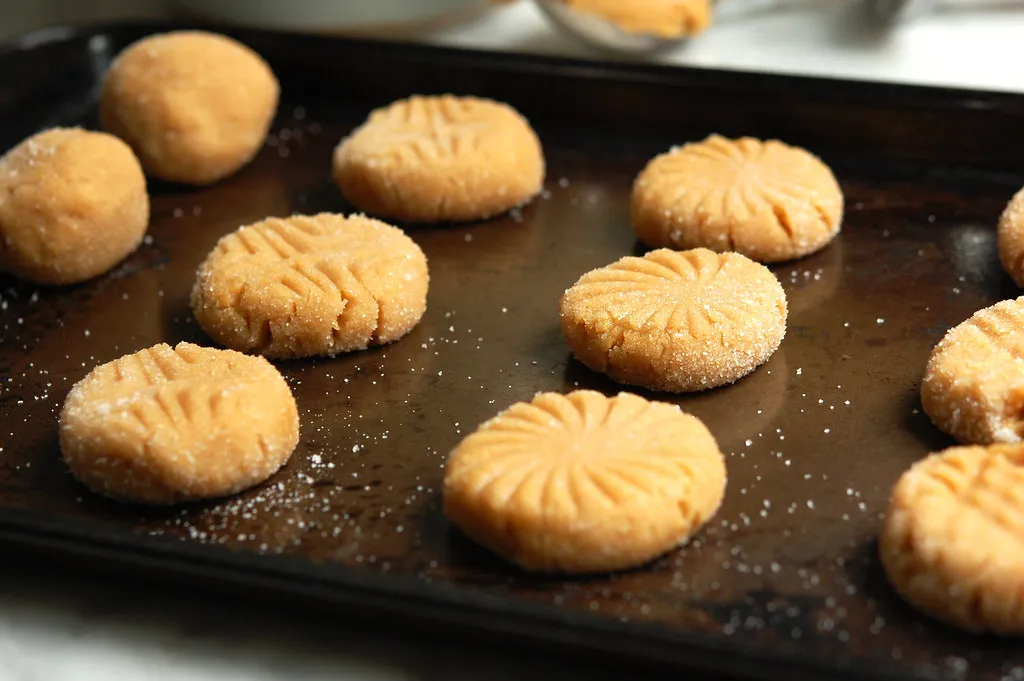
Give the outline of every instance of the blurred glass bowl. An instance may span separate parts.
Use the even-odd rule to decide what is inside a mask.
[[[447,24],[468,17],[486,7],[489,0],[176,0],[177,4],[193,15],[234,24],[273,29],[303,32],[336,32],[370,34],[397,34],[410,33]]]

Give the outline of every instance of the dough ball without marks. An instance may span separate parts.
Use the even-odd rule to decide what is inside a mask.
[[[193,185],[209,185],[233,174],[253,158],[265,139],[278,104],[279,85],[271,69],[258,54],[234,40],[220,35],[196,31],[185,31],[149,36],[129,46],[115,59],[102,84],[99,115],[103,127],[132,145],[148,173],[163,180]]]
[[[143,237],[149,221],[149,201],[144,174],[138,160],[127,145],[111,135],[74,128],[56,128],[33,135],[12,149],[0,159],[0,268],[37,284],[52,285],[79,283],[106,272],[136,249]]]

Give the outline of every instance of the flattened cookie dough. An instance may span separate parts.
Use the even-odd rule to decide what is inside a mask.
[[[287,462],[298,442],[299,424],[296,403],[282,375],[264,359],[180,342],[176,347],[160,344],[97,367],[73,387],[65,401],[60,417],[60,443],[63,457],[75,478],[94,491],[121,501],[160,505],[231,495],[266,480]]]
[[[622,30],[631,33],[646,34],[668,39],[695,35],[704,31],[711,24],[712,12],[710,0],[631,0],[627,3],[620,0],[563,0],[564,4],[573,9],[595,15],[614,24]]]
[[[998,252],[1002,266],[1018,286],[1024,287],[1024,189],[1022,189],[1009,202],[998,223]]]
[[[588,573],[624,569],[641,565],[687,541],[717,510],[724,495],[727,469],[715,440],[701,421],[672,405],[650,401],[624,392],[611,399],[592,391],[578,391],[565,395],[542,392],[529,403],[519,402],[485,423],[453,451],[446,466],[443,495],[444,509],[450,521],[479,543],[530,571]]]
[[[426,258],[418,246],[402,230],[360,215],[350,217],[326,214],[273,218],[247,226],[223,237],[200,267],[192,294],[192,306],[196,319],[211,338],[228,348],[275,358],[293,358],[335,354],[387,343],[404,336],[417,324],[425,311],[429,278]]]
[[[1020,587],[1024,566],[1024,445],[994,445],[987,447],[954,447],[919,462],[901,477],[894,490],[880,538],[880,557],[889,581],[902,597],[921,611],[962,629],[1018,636],[1024,634],[1024,596]]]
[[[410,222],[470,221],[497,215],[525,203],[541,191],[546,167],[540,142],[527,121],[509,105],[481,98],[446,96],[414,96],[373,112],[365,123],[340,142],[334,154],[334,177],[343,195],[359,209],[376,216]]]
[[[703,247],[719,252],[734,251],[764,263],[785,261],[808,255],[826,246],[840,231],[844,202],[840,187],[829,167],[807,151],[775,140],[763,141],[751,138],[732,140],[714,135],[703,141],[678,147],[653,159],[635,180],[632,198],[632,221],[639,239],[649,246],[682,249]]]
[[[137,152],[147,172],[160,179],[192,185],[208,185],[233,174],[250,161],[263,144],[278,105],[279,85],[268,64],[252,50],[229,37],[200,31],[179,31],[150,36],[130,45],[114,61],[102,82],[99,113],[103,128],[123,139]]]
[[[765,362],[778,348],[786,332],[787,303],[783,287],[767,268],[737,253],[719,254],[703,248],[680,252],[661,249],[640,257],[626,257],[610,265],[587,273],[562,295],[560,312],[562,328],[572,352],[583,364],[621,383],[676,393],[703,390],[734,382]]]
[[[927,364],[921,390],[921,398],[924,411],[938,428],[966,444],[1019,443],[1024,433],[1024,297],[1008,300],[978,311],[967,320],[950,330],[934,348]]]
[[[143,170],[129,147],[112,135],[73,128],[55,128],[33,135],[6,153],[0,160],[0,268],[37,284],[54,285],[82,282],[108,271],[136,249],[143,238],[149,222],[149,202]]]

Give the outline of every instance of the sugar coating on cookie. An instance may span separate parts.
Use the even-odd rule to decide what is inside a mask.
[[[298,443],[299,421],[296,403],[282,375],[266,359],[180,342],[175,348],[163,343],[96,367],[70,390],[59,418],[60,444],[63,456],[74,477],[94,491],[121,501],[160,505],[231,495],[264,481],[286,463]]]
[[[950,330],[934,348],[927,364],[921,390],[922,405],[925,412],[936,426],[965,444],[1020,443],[1024,434],[1024,296],[1013,300],[1008,300],[978,311],[967,320]]]
[[[624,569],[641,565],[685,542],[716,512],[723,498],[726,479],[725,461],[713,437],[701,421],[673,405],[649,401],[626,392],[610,399],[594,391],[577,391],[564,395],[541,392],[530,402],[517,403],[482,425],[452,452],[445,468],[443,495],[444,512],[451,522],[477,542],[530,571],[585,573]]]
[[[143,238],[149,222],[149,202],[143,170],[129,147],[112,135],[73,128],[55,128],[33,135],[6,153],[0,160],[0,268],[37,284],[66,284],[82,282],[107,271],[135,250]]]
[[[1024,189],[1021,189],[1010,201],[1002,214],[998,224],[998,253],[1002,266],[1018,286],[1024,287]]]
[[[763,141],[748,137],[734,140],[714,135],[703,141],[678,147],[653,159],[634,182],[631,211],[633,225],[640,240],[652,247],[686,248],[703,247],[720,252],[735,251],[761,262],[780,262],[805,256],[826,246],[840,231],[844,202],[842,192],[830,168],[807,151],[775,140]]]
[[[164,180],[193,185],[208,185],[231,175],[248,163],[262,146],[278,105],[279,85],[268,64],[251,49],[226,36],[199,31],[179,31],[149,36],[130,45],[116,58],[104,78],[100,92],[99,114],[103,128],[125,140],[137,152],[148,174]]]
[[[376,216],[410,222],[466,221],[492,217],[525,203],[541,191],[546,167],[540,142],[527,121],[510,106],[483,98],[447,96],[413,96],[372,112],[367,121],[342,140],[334,152],[334,177],[344,196],[359,209]]]
[[[360,215],[348,216],[326,214],[273,218],[244,227],[222,238],[199,268],[191,299],[194,315],[204,330],[217,342],[232,349],[279,359],[336,354],[391,342],[407,334],[424,314],[429,281],[426,257],[417,245],[398,228]]]
[[[633,0],[626,2],[619,0],[561,0],[570,8],[594,15],[612,23],[622,30],[631,33],[646,34],[668,39],[695,35],[704,31],[711,24],[712,12],[710,0]]]
[[[880,557],[889,581],[904,599],[923,612],[960,628],[1009,635],[1024,635],[1024,594],[1020,587],[1024,569],[1024,445],[993,445],[951,448],[917,463],[901,477],[893,492],[879,541]]]
[[[562,295],[560,315],[563,332],[575,357],[591,369],[605,373],[617,382],[670,392],[700,391],[734,382],[765,362],[778,348],[786,332],[787,302],[782,285],[767,268],[737,253],[719,254],[703,248],[680,252],[660,248],[641,257],[625,257],[612,264],[586,273]]]

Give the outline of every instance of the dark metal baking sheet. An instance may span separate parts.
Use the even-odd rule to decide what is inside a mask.
[[[708,71],[590,63],[240,31],[235,34],[269,59],[283,82],[283,102],[270,139],[253,164],[218,186],[195,190],[154,183],[151,238],[111,274],[81,286],[47,290],[0,278],[0,540],[60,556],[70,566],[86,561],[135,573],[170,575],[200,585],[233,585],[257,596],[288,595],[317,606],[359,606],[398,620],[417,619],[575,650],[761,678],[1021,678],[1024,655],[1014,643],[960,634],[916,615],[889,590],[876,560],[875,538],[891,484],[918,457],[949,444],[918,410],[918,382],[929,350],[945,330],[985,305],[1018,294],[996,259],[994,222],[1009,196],[1023,183],[1024,97]],[[803,260],[774,267],[790,298],[790,327],[782,347],[764,367],[730,388],[672,399],[705,420],[728,455],[729,485],[723,510],[691,544],[639,570],[583,580],[522,575],[465,540],[443,521],[438,492],[445,456],[461,437],[499,409],[542,390],[619,389],[571,360],[558,328],[557,302],[562,290],[585,271],[641,249],[628,224],[628,195],[633,177],[654,153],[711,133],[775,136],[810,147],[834,167],[848,199],[843,232],[832,246]],[[68,387],[95,365],[160,341],[206,341],[189,316],[188,295],[195,268],[221,234],[269,215],[351,210],[330,182],[331,148],[374,107],[410,93],[449,92],[503,98],[527,114],[541,135],[550,165],[546,192],[538,201],[513,215],[477,224],[409,229],[429,258],[432,278],[428,313],[409,337],[386,347],[332,359],[281,363],[302,412],[302,442],[292,462],[266,485],[231,499],[166,511],[141,510],[104,501],[77,487],[60,462],[54,421]],[[126,44],[165,25],[117,25],[38,32],[0,50],[0,147],[7,148],[42,126],[93,122],[96,86],[111,57]]]

